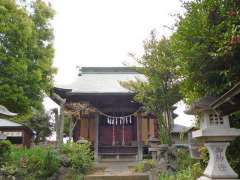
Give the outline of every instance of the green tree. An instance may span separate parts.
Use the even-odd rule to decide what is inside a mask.
[[[190,103],[202,96],[207,95],[211,95],[216,96],[220,95],[230,88],[235,82],[239,80],[240,65],[239,61],[240,57],[240,20],[239,15],[240,11],[239,0],[194,0],[184,4],[186,11],[184,15],[179,17],[179,20],[176,26],[176,31],[171,38],[174,49],[173,50],[179,69],[179,78],[182,80],[181,91],[186,101]]]
[[[52,66],[52,62],[54,54],[53,45],[53,31],[51,27],[50,22],[54,15],[54,12],[52,8],[41,0],[34,1],[30,4],[21,2],[17,4],[15,0],[0,0],[0,103],[12,111],[20,114],[21,115],[30,115],[32,111],[32,108],[38,109],[42,109],[42,101],[44,96],[44,92],[48,93],[52,86],[53,75],[56,71]]]
[[[196,100],[196,99],[206,95],[219,96],[228,90],[239,80],[240,66],[240,17],[240,0],[194,0],[184,4],[186,11],[184,15],[180,17],[176,27],[176,31],[171,38],[176,61],[179,67],[178,71],[181,81],[181,92],[184,98],[189,104]],[[227,150],[228,158],[233,168],[239,173],[240,171],[240,161],[236,150],[240,148],[239,139],[236,139]],[[232,121],[231,126],[239,128],[238,121]],[[239,115],[238,113],[234,119],[239,119]]]
[[[136,93],[135,98],[137,101],[143,104],[146,111],[148,112],[152,112],[156,115],[158,120],[159,134],[160,139],[161,143],[166,144],[171,144],[171,133],[173,121],[171,113],[172,111],[172,107],[176,102],[180,100],[180,96],[178,92],[178,81],[177,77],[175,73],[176,65],[174,61],[173,54],[171,48],[171,42],[164,37],[159,40],[157,39],[154,31],[153,31],[150,38],[144,42],[144,49],[145,51],[142,57],[137,59],[135,58],[142,67],[136,69],[144,74],[148,81],[143,81],[139,79],[137,81],[133,81],[121,83],[126,87]]]
[[[27,121],[24,123],[28,126],[32,128],[35,132],[35,143],[38,144],[39,142],[43,142],[47,139],[45,138],[51,135],[54,128],[54,125],[52,121],[51,123],[51,120],[53,117],[51,112],[46,113],[42,111],[38,111],[34,113],[33,117],[32,117]]]

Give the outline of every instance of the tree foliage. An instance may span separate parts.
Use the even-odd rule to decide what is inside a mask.
[[[180,93],[185,101],[189,104],[202,96],[209,95],[218,96],[224,93],[235,83],[240,80],[239,76],[240,72],[240,1],[238,0],[194,0],[182,4],[186,11],[182,16],[179,16],[176,25],[176,30],[169,39],[164,38],[158,41],[153,33],[150,40],[145,41],[144,48],[144,55],[136,61],[144,67],[140,70],[147,78],[147,82],[138,81],[137,83],[132,82],[128,83],[128,87],[136,93],[136,100],[144,104],[147,109],[158,114],[158,119],[161,119],[161,113],[166,112],[168,113],[170,108],[179,98],[178,90],[180,89]],[[166,127],[160,125],[160,131],[164,131]],[[161,121],[168,124],[168,120],[163,118]],[[165,132],[160,136],[165,136]]]
[[[54,12],[52,8],[41,0],[34,1],[30,4],[24,3],[21,1],[17,4],[15,0],[0,0],[0,103],[12,111],[25,115],[30,114],[33,108],[38,109],[42,109],[43,92],[48,92],[52,86],[53,75],[56,71],[52,66],[52,62],[54,53],[53,46],[53,31],[51,27],[50,22],[54,15]]]
[[[210,95],[217,96],[223,93],[231,87],[237,81],[239,81],[240,63],[239,64],[240,54],[240,0],[195,0],[184,4],[186,11],[184,15],[180,17],[176,27],[177,29],[171,38],[176,59],[179,69],[178,73],[182,80],[181,91],[187,102],[190,103],[200,97],[206,95]]]
[[[35,143],[44,142],[46,139],[46,137],[50,136],[52,133],[54,129],[54,125],[52,121],[51,121],[53,118],[53,114],[52,112],[48,112],[46,113],[42,111],[38,112],[38,110],[30,119],[25,122],[26,125],[32,128],[35,132]]]
[[[161,143],[171,143],[171,137],[170,135],[172,127],[172,107],[176,102],[180,100],[180,96],[178,92],[178,81],[177,77],[175,73],[176,65],[174,61],[173,54],[171,50],[171,44],[169,40],[164,37],[159,40],[157,39],[154,31],[153,31],[150,38],[144,42],[144,53],[142,57],[136,60],[143,67],[138,70],[147,77],[147,81],[140,80],[123,83],[123,85],[131,90],[136,93],[135,98],[137,101],[142,103],[148,112],[153,112],[157,116]]]

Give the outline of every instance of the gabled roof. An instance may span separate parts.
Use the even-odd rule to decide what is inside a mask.
[[[71,90],[71,93],[130,93],[130,91],[122,86],[119,82],[126,81],[139,79],[142,80],[146,80],[145,76],[144,75],[137,72],[133,69],[128,67],[82,67],[79,72],[79,76],[76,77],[75,81],[69,84],[60,86],[56,86],[58,87],[56,88],[67,89]]]
[[[0,128],[5,127],[23,127],[23,125],[9,120],[4,119],[0,119]]]
[[[18,114],[10,112],[7,108],[1,105],[0,106],[0,114],[1,114],[9,116],[15,116]]]

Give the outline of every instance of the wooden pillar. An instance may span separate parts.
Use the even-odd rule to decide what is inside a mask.
[[[96,162],[98,162],[99,158],[98,160],[98,152],[99,138],[99,115],[97,112],[95,116],[96,126],[96,135],[95,139],[94,152],[94,157]]]
[[[148,131],[147,138],[149,139],[151,135],[150,128],[150,118],[148,114],[147,117],[147,133]]]
[[[87,118],[88,129],[87,133],[88,131],[87,138],[89,141],[90,139],[90,122],[91,118],[89,118],[91,117]]]
[[[60,122],[59,117],[59,111],[56,107],[53,111],[55,114],[55,121],[56,135],[56,147],[59,147],[60,143],[60,125],[59,120]]]
[[[62,144],[63,142],[63,138],[64,124],[64,104],[61,104],[60,109],[60,118],[59,125],[60,123],[59,128],[60,128],[59,131],[59,143]]]
[[[64,123],[64,106],[66,102],[66,99],[61,98],[58,94],[54,93],[53,92],[52,96],[51,96],[54,101],[57,102],[58,105],[60,105],[60,117],[57,115],[55,119],[56,123],[56,127],[57,133],[56,131],[57,139],[57,146],[58,146],[62,143],[63,139],[63,135]],[[59,112],[55,110],[55,114],[57,112]]]
[[[72,115],[70,120],[69,127],[69,142],[72,142],[73,136],[73,121],[74,117]]]
[[[139,160],[139,161],[143,159],[143,154],[142,139],[142,117],[140,112],[138,113],[137,114],[137,139],[138,151],[137,160]]]

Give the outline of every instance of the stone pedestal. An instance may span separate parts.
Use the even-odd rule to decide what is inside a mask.
[[[204,172],[204,176],[201,177],[196,180],[235,180],[239,177],[238,176],[230,166],[226,158],[226,150],[230,143],[228,142],[207,142],[209,143],[205,143],[205,145],[207,148],[209,152],[210,158],[208,165]]]
[[[151,151],[152,159],[154,160],[158,160],[158,154],[159,148],[157,147],[150,147],[149,150],[150,153]]]
[[[159,152],[158,154],[159,150],[159,147],[160,149],[159,144],[160,142],[158,138],[152,137],[150,138],[149,138],[148,142],[150,147],[149,148],[149,152],[151,153],[153,161],[154,160],[158,160]]]

